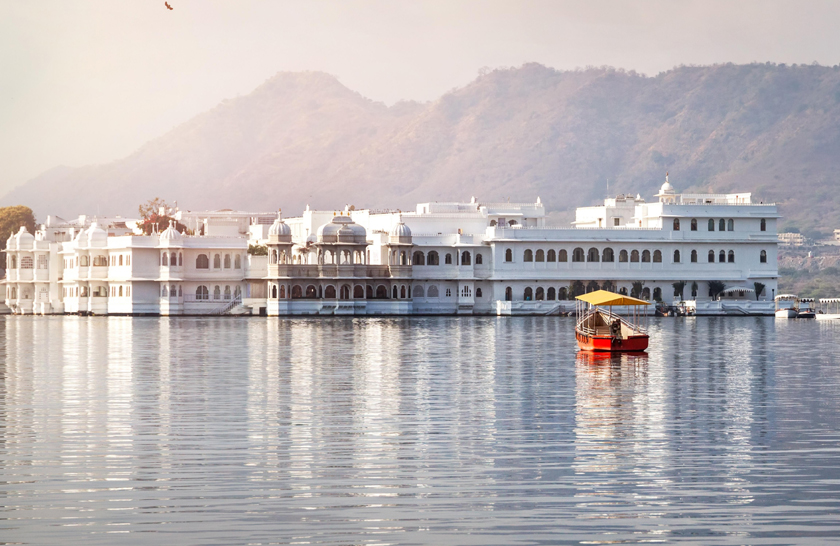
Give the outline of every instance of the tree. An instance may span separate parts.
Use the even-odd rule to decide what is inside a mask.
[[[616,289],[614,283],[611,283],[613,282],[608,280],[603,282],[601,288],[602,290],[611,291],[615,291]]]
[[[170,224],[174,225],[175,229],[182,233],[187,230],[186,226],[178,222],[167,213],[170,207],[165,201],[159,198],[154,198],[139,206],[138,211],[142,219],[138,226],[142,230],[144,235],[148,235],[165,230]],[[163,208],[164,214],[159,213]]]
[[[644,281],[636,281],[632,283],[631,293],[631,297],[640,298],[643,290],[644,285]]]
[[[585,293],[585,288],[581,280],[575,280],[570,286],[568,292],[570,301],[572,300],[577,296],[581,295]]]
[[[766,287],[766,285],[762,283],[758,282],[754,282],[754,284],[756,299],[758,301],[760,296],[764,291]]]
[[[674,296],[679,298],[680,302],[684,299],[683,296],[684,290],[686,283],[685,281],[679,281],[672,283],[674,290]]]
[[[268,256],[268,247],[264,245],[253,245],[249,244],[247,253],[251,255],[258,256]]]
[[[691,287],[692,293],[692,297],[696,299],[698,290],[698,285],[696,281],[693,281]]]
[[[148,220],[153,215],[159,215],[160,208],[164,208],[164,210],[168,210],[171,207],[162,199],[158,197],[147,201],[146,203],[139,205],[138,210],[140,217],[144,220]]]
[[[0,208],[0,250],[5,250],[6,246],[6,242],[10,235],[17,233],[22,225],[30,232],[29,233],[34,234],[36,226],[35,218],[32,210],[28,207],[21,205]]]
[[[715,280],[713,280],[708,282],[709,288],[709,296],[714,299],[725,290],[726,286],[724,282]]]

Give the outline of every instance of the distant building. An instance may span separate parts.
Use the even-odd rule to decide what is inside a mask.
[[[840,229],[835,229],[834,232],[834,240],[840,242]]]
[[[808,240],[800,233],[783,232],[785,233],[778,233],[778,239],[781,246],[791,247],[792,246],[804,246]]]

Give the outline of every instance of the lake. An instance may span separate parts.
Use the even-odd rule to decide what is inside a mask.
[[[651,318],[651,347],[646,356],[594,357],[576,351],[573,319],[564,317],[259,318],[24,317],[0,317],[0,479],[2,483],[0,542],[34,544],[580,544],[674,542],[705,544],[829,544],[840,534],[840,323],[751,317]]]

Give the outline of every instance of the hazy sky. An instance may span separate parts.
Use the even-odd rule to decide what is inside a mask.
[[[258,1],[168,0],[175,10],[165,9],[164,0],[88,1],[0,0],[0,194],[58,164],[74,166],[107,162],[125,156],[145,142],[227,98],[247,93],[278,71],[319,70],[335,74],[345,85],[371,98],[389,103],[402,99],[430,100],[473,79],[481,67],[518,66],[529,61],[561,69],[607,64],[653,75],[679,64],[766,62],[840,64],[840,0],[814,1],[592,1],[349,1]]]

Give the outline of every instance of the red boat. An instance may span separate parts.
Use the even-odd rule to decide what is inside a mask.
[[[602,290],[578,296],[578,319],[575,330],[576,336],[580,349],[586,351],[611,352],[637,352],[647,350],[649,339],[646,329],[641,325],[644,316],[646,320],[646,310],[650,303],[646,301]],[[627,306],[633,309],[632,318],[622,317],[612,312],[614,306]],[[641,307],[643,315],[638,311]]]

